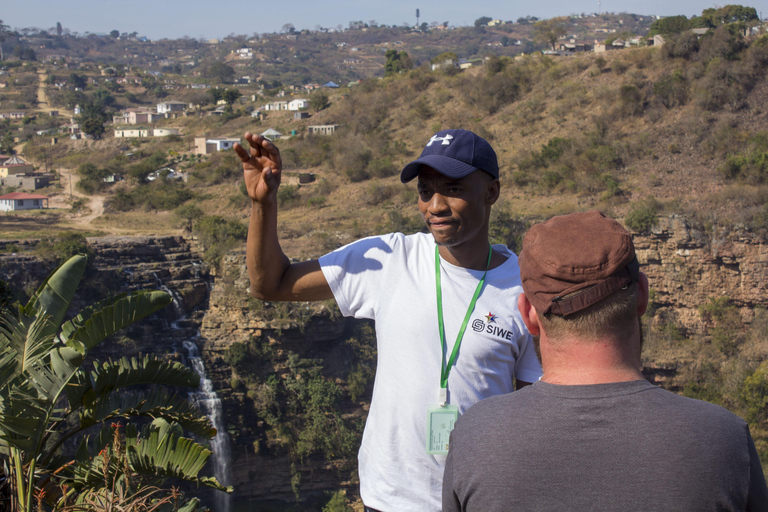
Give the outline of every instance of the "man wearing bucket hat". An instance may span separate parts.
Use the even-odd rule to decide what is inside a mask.
[[[520,265],[524,294],[519,296],[518,305],[525,324],[535,337],[544,372],[541,380],[519,392],[479,402],[460,418],[451,438],[450,450],[444,476],[443,512],[528,510],[545,511],[671,511],[768,510],[768,493],[761,465],[746,423],[723,408],[708,403],[679,396],[648,383],[641,372],[642,337],[640,320],[648,304],[648,280],[639,268],[630,234],[618,223],[596,211],[555,217],[530,229],[524,239]]]
[[[490,396],[506,393],[540,378],[540,369],[531,341],[515,305],[521,290],[516,256],[503,245],[491,245],[488,238],[490,211],[500,194],[499,170],[495,153],[486,140],[467,130],[443,130],[427,140],[421,156],[402,170],[401,181],[418,180],[418,207],[429,233],[406,235],[395,233],[361,239],[313,261],[292,264],[279,246],[277,231],[277,191],[282,167],[278,148],[260,136],[245,134],[248,150],[236,144],[235,149],[243,164],[246,186],[253,203],[247,246],[247,263],[253,296],[269,300],[319,300],[335,298],[343,315],[375,320],[378,358],[372,401],[359,453],[359,470],[361,494],[366,510],[391,512],[441,510],[441,482],[450,431],[456,418],[473,403]]]

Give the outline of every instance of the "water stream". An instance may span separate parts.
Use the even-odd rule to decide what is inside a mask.
[[[217,396],[213,389],[211,380],[207,378],[204,365],[196,345],[192,340],[184,340],[183,345],[187,352],[187,362],[200,376],[201,380],[199,389],[190,392],[190,399],[208,416],[217,432],[216,436],[211,441],[211,448],[213,452],[214,475],[219,482],[224,485],[230,485],[231,479],[231,470],[229,463],[231,457],[230,448],[230,441],[223,422],[222,407],[221,399]],[[230,507],[231,495],[221,492],[215,492],[216,512],[229,512]]]

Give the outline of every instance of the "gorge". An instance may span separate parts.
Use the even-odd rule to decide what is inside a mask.
[[[330,304],[294,304],[284,310],[249,298],[244,246],[225,254],[217,270],[204,265],[197,240],[177,236],[88,238],[88,246],[92,253],[92,272],[77,300],[87,303],[111,293],[142,288],[168,287],[177,304],[132,327],[99,350],[114,355],[149,353],[184,360],[197,358],[212,386],[204,400],[220,400],[221,425],[229,445],[228,474],[219,476],[235,487],[232,504],[292,504],[299,500],[317,504],[330,491],[345,489],[351,496],[356,493],[354,449],[342,456],[326,457],[318,446],[304,451],[294,448],[304,441],[301,432],[277,426],[289,417],[290,406],[281,404],[269,420],[264,415],[272,406],[267,398],[276,379],[287,382],[321,378],[347,392],[336,401],[340,425],[361,427],[370,397],[371,376],[363,380],[362,393],[351,393],[353,376],[361,367],[362,356],[348,348],[359,332],[356,321],[341,318]],[[768,307],[768,243],[748,231],[725,231],[715,226],[704,230],[690,225],[682,217],[661,217],[652,232],[635,234],[634,239],[642,270],[649,276],[653,305],[649,325],[657,329],[672,323],[681,334],[706,335],[708,325],[699,308],[714,298],[726,297],[744,326],[753,322],[759,309]],[[17,291],[30,293],[55,265],[34,255],[35,240],[0,242],[0,278]],[[655,359],[645,358],[645,373],[653,381],[672,388],[679,387],[675,379],[687,362]],[[258,347],[257,353],[247,360],[260,369],[261,377],[250,376],[231,365],[233,346]],[[215,497],[206,493],[203,498],[213,504]],[[213,444],[213,450],[227,450],[220,444]],[[225,510],[220,500],[215,509]]]

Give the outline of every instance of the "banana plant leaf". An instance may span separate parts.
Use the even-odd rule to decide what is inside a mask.
[[[232,492],[232,486],[224,486],[213,477],[198,477],[199,473],[208,460],[212,452],[193,440],[182,437],[177,432],[169,431],[161,437],[160,429],[153,425],[146,426],[142,431],[142,437],[138,436],[136,429],[131,424],[126,429],[126,450],[131,466],[135,471],[147,474],[155,474],[168,477],[174,477],[193,482],[226,492]]]
[[[84,355],[106,338],[123,328],[159,310],[172,302],[172,297],[167,292],[152,290],[142,290],[116,296],[105,300],[84,309],[76,317],[62,325],[60,336],[61,340],[69,346],[79,351]]]
[[[83,255],[77,255],[64,262],[52,272],[22,309],[24,314],[29,317],[38,316],[50,316],[50,321],[47,334],[54,335],[63,321],[65,315],[85,271],[87,262],[87,258]]]
[[[90,407],[104,394],[129,386],[135,386],[147,384],[159,384],[182,387],[197,387],[199,383],[199,374],[180,363],[166,361],[149,356],[138,358],[122,358],[117,361],[109,360],[103,363],[94,361],[94,369],[90,372],[79,372],[73,376],[67,389],[67,394],[72,410],[83,406]]]
[[[99,400],[89,407],[83,409],[80,418],[81,427],[86,428],[95,424],[123,417],[135,416],[140,417],[163,418],[170,422],[176,422],[187,431],[204,438],[211,439],[216,435],[216,429],[212,427],[210,420],[206,417],[186,398],[171,394],[160,388],[150,394],[126,390],[101,396]]]

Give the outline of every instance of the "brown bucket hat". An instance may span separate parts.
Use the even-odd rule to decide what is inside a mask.
[[[634,282],[639,281],[639,266],[630,234],[616,221],[594,210],[587,212],[558,216],[530,228],[524,239],[519,261],[523,289],[527,298],[540,314],[566,316],[585,309]]]

